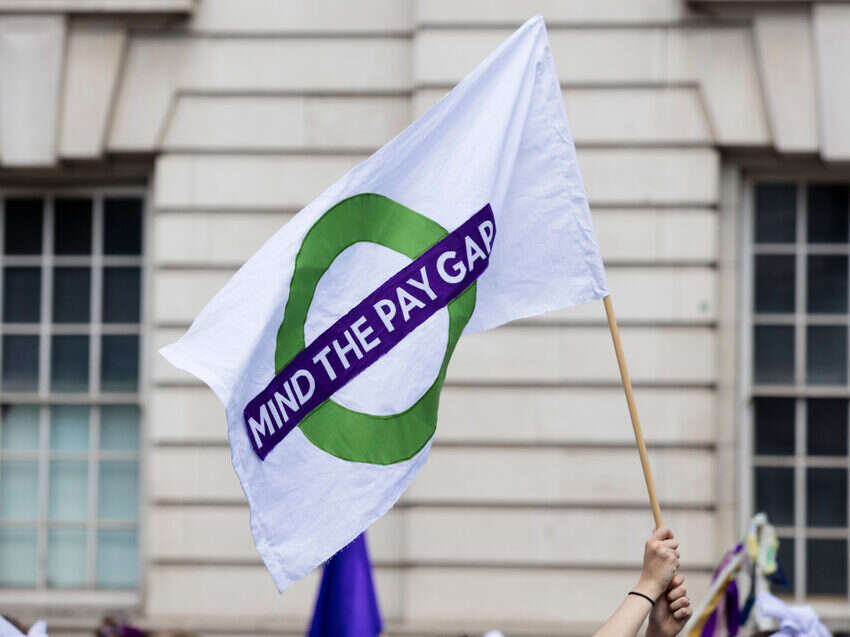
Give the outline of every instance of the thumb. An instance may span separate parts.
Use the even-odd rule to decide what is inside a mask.
[[[654,538],[660,540],[672,539],[673,535],[672,531],[666,526],[663,526],[656,529],[653,533]]]

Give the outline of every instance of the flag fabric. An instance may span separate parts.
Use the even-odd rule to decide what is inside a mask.
[[[440,392],[452,352],[462,334],[489,329],[509,321],[604,297],[608,289],[543,20],[537,16],[523,25],[429,111],[311,202],[262,246],[204,308],[181,340],[160,350],[170,362],[207,382],[225,406],[232,461],[250,506],[255,544],[281,592],[350,542],[394,504],[426,461],[435,431]]]
[[[383,629],[379,607],[372,576],[372,571],[364,532],[338,553],[331,557],[325,565],[311,625],[307,637],[376,637]]]
[[[808,605],[790,605],[765,590],[758,592],[756,604],[761,617],[769,618],[779,625],[778,629],[772,637],[832,637],[831,633],[820,620],[812,607]]]
[[[47,623],[43,620],[39,620],[32,625],[27,633],[24,633],[16,627],[13,623],[0,615],[0,637],[47,637]]]

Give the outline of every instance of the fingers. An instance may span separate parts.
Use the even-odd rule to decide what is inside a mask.
[[[669,607],[671,611],[675,611],[689,606],[691,601],[686,597],[681,597],[670,603]]]
[[[674,568],[678,570],[681,557],[680,553],[677,549],[673,548],[666,543],[650,538],[646,544],[646,549],[647,555],[652,554],[664,560],[665,562],[674,564]]]
[[[679,621],[684,621],[688,619],[692,615],[692,611],[690,606],[682,608],[674,612],[673,615],[674,618]]]
[[[679,546],[678,540],[674,539],[672,531],[667,527],[659,527],[646,543],[656,552],[660,554],[666,554],[674,556],[676,560],[680,560],[680,554],[678,550]]]
[[[690,600],[686,595],[686,590],[684,586],[684,577],[677,575],[680,583],[668,593],[667,597],[669,604],[669,608],[674,618],[679,621],[686,621],[692,615],[692,609],[690,604]]]
[[[668,602],[672,602],[686,596],[687,592],[684,586],[680,586],[673,588],[667,595]]]
[[[684,583],[684,576],[680,574],[676,574],[671,580],[669,588],[672,590],[673,589],[680,586]]]
[[[654,551],[658,553],[664,553],[671,552],[678,556],[679,541],[672,539],[666,539],[662,540],[655,536],[652,536],[647,540],[646,545]]]
[[[672,551],[673,555],[678,559],[680,559],[680,553],[678,550],[678,542],[674,541],[668,541],[661,542],[661,548],[668,551]]]
[[[678,569],[680,562],[680,556],[679,551],[663,547],[658,550],[659,555],[663,556],[667,561],[675,564],[675,568]]]

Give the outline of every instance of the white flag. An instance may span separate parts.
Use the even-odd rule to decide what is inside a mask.
[[[185,335],[161,352],[173,364],[198,376],[216,392],[226,409],[233,463],[251,508],[251,526],[257,548],[281,592],[351,541],[394,504],[425,462],[436,427],[439,396],[452,351],[462,333],[485,330],[516,319],[606,296],[606,281],[543,20],[539,16],[527,22],[427,113],[316,198],[265,243],[201,312]]]

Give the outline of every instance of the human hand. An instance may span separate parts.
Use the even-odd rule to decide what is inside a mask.
[[[635,590],[644,594],[656,600],[665,592],[679,566],[678,541],[674,539],[672,531],[666,527],[661,527],[655,531],[645,543],[645,548],[642,574]]]
[[[682,629],[692,615],[692,610],[684,583],[685,579],[681,574],[675,574],[672,579],[665,593],[658,599],[649,616],[649,622],[646,633],[646,637],[675,637]]]

